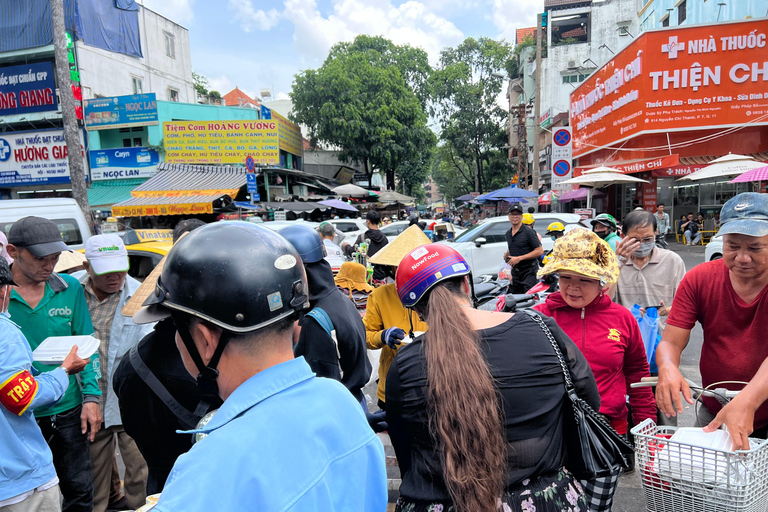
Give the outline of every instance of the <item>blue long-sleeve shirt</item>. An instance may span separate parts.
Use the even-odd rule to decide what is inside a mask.
[[[69,379],[62,367],[34,376],[35,371],[32,366],[32,354],[27,341],[18,326],[5,315],[0,315],[0,502],[32,490],[56,478],[51,452],[36,422],[32,412],[33,408],[54,403],[62,397],[69,384]]]

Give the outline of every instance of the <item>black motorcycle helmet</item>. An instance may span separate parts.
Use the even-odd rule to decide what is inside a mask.
[[[134,315],[135,323],[146,323],[172,316],[180,336],[199,371],[198,384],[203,395],[212,396],[218,393],[216,382],[218,374],[216,367],[226,344],[233,335],[257,331],[297,314],[307,302],[307,283],[304,269],[298,254],[291,244],[275,232],[255,224],[246,222],[220,222],[201,227],[178,241],[168,254],[154,293],[144,303],[145,307]],[[222,332],[216,351],[207,366],[203,362],[188,330],[188,316],[197,317],[221,328]]]

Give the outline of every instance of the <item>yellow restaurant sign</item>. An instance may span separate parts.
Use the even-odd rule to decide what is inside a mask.
[[[159,205],[114,206],[112,208],[112,212],[113,216],[128,217],[149,216],[170,215],[187,215],[213,213],[213,207],[211,202],[206,203],[193,203],[181,204]]]
[[[163,123],[163,132],[166,162],[182,164],[243,164],[248,156],[252,157],[257,164],[272,165],[280,165],[280,150],[303,157],[303,141],[299,127],[279,115],[275,115],[275,119],[239,121],[179,121]]]
[[[208,189],[204,190],[166,190],[150,191],[152,190],[139,191],[135,190],[131,191],[132,197],[179,197],[179,198],[191,196],[215,196],[228,195],[234,199],[237,195],[240,189]]]

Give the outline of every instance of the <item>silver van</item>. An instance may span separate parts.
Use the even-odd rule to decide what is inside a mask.
[[[85,242],[91,235],[89,226],[82,211],[75,200],[70,198],[45,198],[43,199],[20,199],[0,200],[0,229],[7,235],[11,226],[16,220],[29,216],[35,216],[48,219],[56,223],[62,235],[64,242],[73,250],[83,249]]]

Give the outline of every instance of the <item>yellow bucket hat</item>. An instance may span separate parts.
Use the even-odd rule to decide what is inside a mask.
[[[577,228],[570,231],[555,242],[553,251],[546,265],[536,275],[540,277],[560,271],[569,271],[609,283],[616,283],[620,273],[620,269],[616,255],[607,243],[601,239],[593,232],[586,229]]]
[[[380,250],[373,256],[369,260],[371,264],[397,267],[405,256],[406,256],[413,250],[423,245],[432,243],[431,241],[415,223],[405,230],[393,241]]]
[[[356,262],[344,262],[341,267],[337,275],[334,279],[335,284],[340,287],[354,291],[368,292],[369,293],[373,291],[373,287],[367,282],[367,272],[365,266]]]

